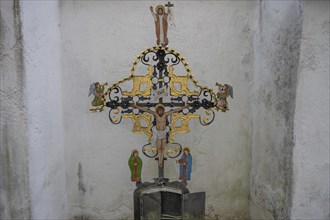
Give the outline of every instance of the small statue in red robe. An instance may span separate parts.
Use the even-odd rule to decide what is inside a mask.
[[[177,163],[179,163],[180,171],[179,179],[185,182],[190,179],[192,167],[192,157],[190,153],[190,149],[189,147],[185,147],[183,150],[183,154],[179,160],[177,160]]]

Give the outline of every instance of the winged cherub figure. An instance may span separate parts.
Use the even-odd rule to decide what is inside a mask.
[[[107,83],[102,85],[98,82],[96,82],[90,85],[89,93],[88,97],[89,96],[92,94],[95,96],[91,104],[93,105],[91,106],[99,106],[103,104],[104,89],[104,85],[107,85]]]
[[[233,97],[233,87],[227,84],[222,84],[216,83],[216,86],[218,86],[218,90],[217,97],[219,99],[217,103],[217,110],[222,110],[220,111],[226,112],[228,109],[228,105],[227,98],[229,95],[232,99]]]

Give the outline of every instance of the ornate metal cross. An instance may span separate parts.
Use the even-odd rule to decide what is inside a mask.
[[[225,112],[229,108],[219,108],[217,104],[220,100],[221,96],[213,92],[213,90],[200,84],[194,77],[184,57],[178,52],[168,47],[159,46],[155,46],[142,52],[133,63],[130,75],[110,86],[106,83],[101,86],[108,87],[102,94],[102,103],[96,107],[89,110],[96,112],[102,112],[106,106],[110,108],[109,113],[109,119],[114,124],[119,124],[123,119],[131,119],[133,123],[132,133],[146,134],[147,141],[142,148],[144,155],[150,158],[157,158],[159,153],[152,140],[156,123],[155,118],[150,114],[146,113],[142,110],[136,108],[136,106],[151,109],[160,104],[169,109],[186,105],[187,108],[179,112],[171,114],[166,120],[166,146],[165,154],[170,158],[175,158],[179,156],[182,150],[181,143],[176,143],[174,137],[176,134],[189,132],[189,121],[192,119],[198,119],[200,123],[204,126],[211,124],[216,116],[213,108],[220,109]],[[146,66],[146,75],[135,75],[138,63]],[[184,75],[177,75],[173,73],[178,64],[182,64],[186,72]],[[158,181],[164,179],[164,166],[159,167]]]

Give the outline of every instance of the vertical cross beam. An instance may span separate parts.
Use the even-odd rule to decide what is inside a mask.
[[[158,71],[158,79],[163,79],[163,72],[167,67],[167,66],[164,59],[166,54],[164,50],[160,50],[156,52],[159,60],[157,67]],[[158,182],[159,182],[163,181],[164,177],[164,165],[165,161],[163,157],[163,166],[161,167],[158,166]],[[162,80],[160,80],[159,83],[159,88],[160,90],[163,86]],[[163,99],[161,96],[159,99],[159,103],[163,103]],[[163,148],[165,147],[163,144]],[[164,157],[164,152],[163,155]],[[159,157],[158,160],[160,159]],[[160,64],[162,65],[159,65]]]

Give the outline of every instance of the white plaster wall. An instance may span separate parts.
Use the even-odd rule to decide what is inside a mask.
[[[116,126],[109,122],[107,112],[90,114],[89,109],[92,97],[87,97],[89,85],[96,81],[113,83],[129,74],[131,64],[140,51],[155,45],[154,23],[149,11],[149,5],[155,5],[159,2],[107,1],[63,1],[60,6],[61,18],[60,26],[62,45],[62,80],[67,191],[71,214],[76,216],[83,215],[105,219],[132,218],[133,192],[136,186],[129,181],[129,171],[127,162],[131,149],[136,148],[140,149],[146,141],[144,135],[131,134],[132,124],[128,119]],[[177,138],[180,143],[191,146],[193,158],[193,172],[189,187],[192,192],[206,191],[207,213],[210,218],[247,218],[249,211],[248,205],[250,161],[251,127],[250,95],[252,82],[252,29],[255,3],[247,1],[195,2],[176,1],[174,10],[177,28],[169,31],[170,46],[181,52],[186,57],[195,76],[202,84],[215,88],[215,81],[224,82],[234,85],[235,91],[235,99],[230,101],[231,110],[227,113],[217,113],[215,122],[207,127],[202,127],[197,121],[191,123],[191,133]],[[157,176],[157,166],[155,161],[142,156],[144,163],[142,177],[144,181],[150,181]],[[167,160],[164,174],[172,180],[178,180],[178,168],[174,160]]]
[[[260,1],[256,11],[256,20],[257,24],[256,31],[254,49],[254,76],[252,109],[253,121],[252,129],[253,135],[252,140],[250,201],[251,219],[290,219],[292,176],[292,149],[294,145],[293,130],[294,125],[293,122],[295,110],[295,100],[300,47],[302,21],[301,10],[301,6],[299,1]]]
[[[303,1],[303,15],[304,21],[302,31],[302,36],[296,106],[295,121],[295,145],[293,153],[294,178],[292,210],[291,215],[292,219],[330,219],[329,206],[329,134],[329,31],[329,1]]]
[[[29,127],[28,125],[29,147],[29,174],[31,202],[32,206],[31,211],[33,219],[67,219],[67,198],[65,184],[66,180],[65,175],[62,108],[61,87],[60,39],[59,26],[59,14],[57,1],[21,1],[21,6],[23,33],[24,59],[26,92]]]

